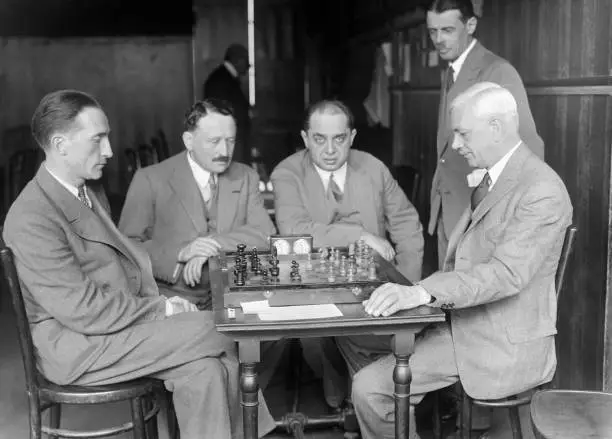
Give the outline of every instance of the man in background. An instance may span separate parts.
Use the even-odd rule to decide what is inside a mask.
[[[477,20],[471,0],[432,0],[427,9],[427,25],[430,36],[441,59],[447,61],[449,66],[443,73],[437,135],[437,153],[438,161],[432,184],[431,201],[431,210],[428,229],[429,234],[437,233],[439,266],[441,268],[446,252],[449,237],[469,200],[471,189],[479,184],[485,172],[481,169],[475,170],[471,169],[465,160],[451,147],[453,136],[449,114],[449,106],[453,99],[475,83],[485,81],[497,83],[511,92],[517,103],[519,119],[519,133],[525,144],[540,158],[544,157],[544,144],[537,132],[523,83],[516,69],[507,61],[486,49],[474,36],[477,24]]]
[[[153,277],[150,258],[141,248],[118,231],[109,215],[109,206],[101,189],[90,183],[101,178],[103,169],[112,156],[108,120],[99,103],[91,96],[75,90],[61,90],[45,95],[32,118],[32,133],[45,154],[45,161],[12,205],[6,217],[3,235],[6,244],[13,250],[40,371],[48,379],[60,385],[70,384],[90,386],[118,383],[142,377],[154,377],[164,380],[167,389],[172,391],[181,437],[185,439],[213,438],[234,439],[242,436],[242,412],[239,401],[238,363],[233,340],[216,332],[212,312],[198,312],[194,306],[182,298],[162,296]],[[260,432],[264,434],[274,429],[274,422],[264,403],[260,408]]]
[[[243,91],[240,79],[247,75],[249,67],[248,50],[241,44],[232,44],[226,50],[223,64],[219,66],[209,75],[204,84],[203,91],[203,99],[214,98],[225,100],[231,105],[237,126],[236,143],[234,154],[234,160],[250,165],[251,153],[249,148],[251,117],[252,112],[248,98]]]

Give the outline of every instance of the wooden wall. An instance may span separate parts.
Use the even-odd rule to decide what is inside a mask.
[[[579,389],[612,389],[612,335],[607,324],[608,314],[612,317],[610,252],[612,248],[610,179],[612,131],[612,8],[610,0],[485,0],[477,35],[485,46],[509,60],[519,71],[526,85],[537,127],[546,144],[546,160],[561,176],[567,185],[574,207],[574,221],[579,230],[575,253],[569,267],[567,287],[560,300],[558,319],[558,373],[555,381],[558,386]],[[393,90],[394,150],[396,163],[413,165],[425,172],[426,187],[421,196],[426,205],[436,161],[435,145],[440,67],[427,67],[425,61],[432,47],[427,37],[425,25],[397,32],[397,45],[407,42],[411,44],[411,80],[409,84],[398,84]]]
[[[0,133],[12,133],[28,125],[35,109],[43,95],[56,89],[73,88],[91,93],[100,100],[109,118],[111,127],[111,144],[115,154],[106,171],[106,178],[111,192],[122,192],[124,184],[121,171],[123,167],[123,148],[136,146],[140,142],[148,142],[158,129],[164,130],[172,152],[182,151],[182,119],[192,100],[191,57],[191,37],[137,37],[133,38],[94,38],[60,39],[10,38],[0,39]],[[1,142],[0,164],[4,163],[12,151],[25,146],[11,141],[11,135],[4,135]]]

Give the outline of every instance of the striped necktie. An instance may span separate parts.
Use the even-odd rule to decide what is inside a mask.
[[[453,67],[449,65],[447,72],[445,87],[445,90],[447,94],[451,88],[455,81],[454,80],[454,71]]]
[[[206,204],[207,208],[210,208],[215,198],[217,190],[217,185],[215,179],[215,174],[211,173],[207,184],[204,191],[204,200]]]
[[[92,207],[88,198],[86,195],[86,192],[85,185],[82,185],[78,187],[78,197],[81,202],[86,206],[91,209]]]
[[[491,185],[491,179],[487,171],[480,183],[473,191],[471,195],[471,206],[473,212],[476,208],[485,197],[488,193]]]
[[[343,197],[343,193],[340,189],[340,188],[334,178],[334,174],[333,173],[330,175],[329,186],[328,188],[329,190],[333,196],[336,202],[340,203],[342,201]]]

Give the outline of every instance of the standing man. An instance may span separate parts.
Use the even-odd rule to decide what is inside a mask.
[[[441,268],[446,252],[449,237],[469,200],[471,189],[479,184],[485,172],[479,169],[473,172],[467,163],[451,146],[453,136],[449,116],[449,106],[453,99],[475,83],[485,81],[497,83],[510,91],[517,102],[519,118],[519,131],[524,143],[540,158],[544,158],[544,144],[536,130],[523,83],[518,73],[510,63],[486,49],[473,35],[476,29],[477,21],[471,0],[432,0],[427,10],[427,25],[430,36],[441,58],[448,62],[448,69],[443,73],[437,136],[437,151],[438,163],[433,179],[431,197],[431,208],[428,231],[431,236],[437,231],[439,267]]]
[[[386,259],[395,262],[399,271],[414,283],[420,279],[423,253],[423,234],[418,214],[385,165],[370,154],[351,149],[356,134],[352,113],[341,101],[322,101],[314,104],[307,110],[301,135],[306,149],[298,152],[281,162],[273,172],[271,177],[275,190],[276,221],[281,234],[309,234],[313,236],[313,246],[344,246],[361,239]],[[336,337],[336,342],[352,373],[371,362],[375,358],[390,352],[389,337]],[[310,365],[322,362],[323,382],[328,403],[333,406],[342,402],[331,393],[341,394],[340,381],[336,375],[330,356],[322,354],[328,344],[317,347],[312,340],[305,340],[305,356]],[[315,364],[313,369],[322,369]]]
[[[234,159],[243,163],[250,164],[251,158],[249,143],[251,116],[252,112],[249,101],[241,86],[241,78],[247,75],[249,67],[248,50],[241,44],[232,44],[227,48],[223,64],[219,66],[209,75],[204,84],[203,91],[203,99],[216,98],[227,101],[232,107],[237,126],[236,145]]]
[[[55,383],[91,386],[117,383],[148,376],[164,380],[166,386],[172,393],[182,439],[216,438],[231,439],[242,437],[241,407],[239,401],[238,364],[233,341],[216,331],[212,312],[199,312],[186,300],[176,297],[167,298],[160,294],[151,270],[151,262],[145,252],[118,231],[112,221],[104,194],[89,182],[101,178],[103,168],[112,156],[108,135],[110,130],[107,118],[100,105],[94,98],[82,92],[71,90],[61,90],[45,95],[32,118],[32,132],[45,154],[46,160],[9,209],[4,226],[4,240],[13,251],[25,302],[39,369],[45,377]],[[259,431],[265,433],[274,429],[274,423],[264,403]]]
[[[424,305],[448,310],[449,322],[429,327],[416,340],[414,354],[410,357],[411,382],[411,438],[415,438],[414,409],[426,393],[448,386],[460,380],[467,394],[475,399],[498,399],[523,392],[550,381],[555,371],[556,298],[555,276],[566,230],[572,220],[572,205],[564,183],[555,172],[529,149],[520,138],[518,105],[509,90],[494,85],[474,93],[469,89],[451,105],[451,124],[454,134],[452,148],[466,160],[471,167],[485,169],[485,175],[478,187],[474,189],[459,221],[452,234],[443,269],[409,287],[388,283],[378,288],[364,304],[365,311],[374,316],[388,316],[402,310]],[[353,382],[353,400],[364,439],[394,438],[394,388],[392,373],[395,362],[392,354],[357,372]]]

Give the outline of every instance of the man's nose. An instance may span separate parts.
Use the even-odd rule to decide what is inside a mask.
[[[458,135],[454,135],[453,138],[451,145],[451,147],[454,151],[462,146],[462,143]]]
[[[223,156],[227,156],[228,154],[228,144],[226,140],[224,139],[222,139],[217,146],[217,152]]]
[[[431,36],[432,40],[435,44],[438,44],[442,42],[443,41],[441,32],[439,31],[434,31]]]
[[[331,139],[327,142],[326,147],[326,152],[331,155],[332,154],[335,152],[335,147],[333,143],[333,139]]]
[[[109,139],[105,138],[102,143],[102,156],[109,159],[113,157],[113,154]]]

